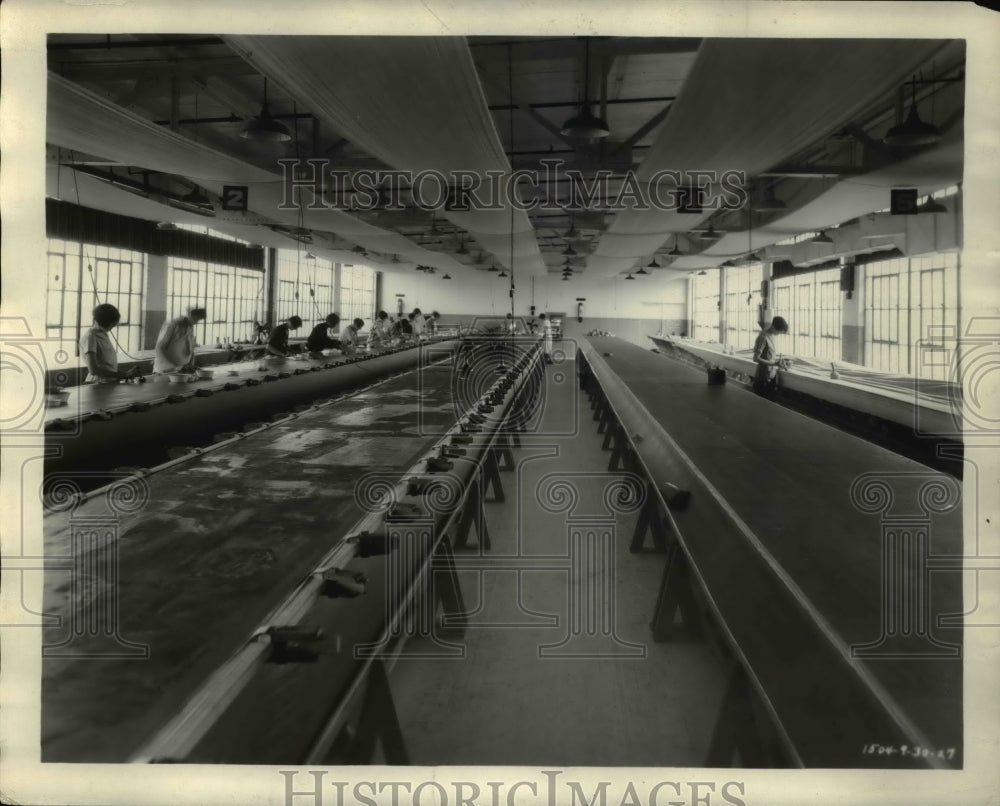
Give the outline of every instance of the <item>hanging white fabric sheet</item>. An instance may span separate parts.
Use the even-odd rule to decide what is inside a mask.
[[[647,182],[658,170],[744,171],[748,179],[780,163],[837,129],[904,80],[945,44],[938,40],[704,39],[694,64],[656,140],[636,174],[640,182]],[[601,238],[589,266],[599,275],[608,276],[633,268],[636,259],[653,254],[673,232],[686,232],[707,219],[711,211],[698,215],[655,210],[633,210],[620,212]]]
[[[175,223],[209,227],[222,233],[266,247],[301,250],[303,254],[310,252],[334,262],[355,263],[359,257],[348,249],[332,249],[317,241],[307,246],[298,244],[287,237],[259,226],[260,218],[251,214],[245,217],[232,213],[222,213],[212,218],[183,211],[154,199],[142,197],[67,166],[60,167],[50,162],[46,171],[46,195],[83,206],[116,214],[154,221],[170,221]],[[384,268],[368,259],[369,264],[376,268]]]
[[[833,222],[846,221],[887,207],[890,189],[894,187],[915,187],[922,196],[962,181],[964,126],[959,122],[944,134],[941,145],[923,151],[910,158],[869,173],[845,178],[826,188],[814,180],[802,183],[799,193],[787,199],[789,212],[750,232],[743,230],[729,233],[698,255],[676,258],[670,268],[690,270],[712,267],[727,259],[770,246],[794,234],[828,228]],[[774,258],[801,262],[852,250],[853,245],[833,231],[828,233],[836,242],[831,245],[804,243],[782,247],[780,257],[775,251]],[[915,236],[921,216],[894,216],[902,227]],[[905,252],[906,242],[900,243]]]
[[[140,117],[100,96],[53,73],[48,74],[47,141],[59,147],[115,159],[124,164],[187,177],[211,192],[221,196],[223,185],[236,184],[249,186],[248,207],[254,213],[286,228],[299,226],[339,235],[372,251],[397,255],[408,263],[434,266],[450,272],[463,270],[463,265],[449,256],[422,249],[401,235],[374,227],[343,211],[327,209],[282,209],[284,189],[281,175],[264,170],[195,142]],[[304,200],[309,202],[311,193],[303,193]]]
[[[323,122],[394,169],[416,173],[432,169],[449,176],[455,171],[471,171],[483,177],[488,170],[510,174],[510,166],[486,102],[465,37],[397,37],[229,36],[227,42]],[[511,227],[514,234],[513,254],[516,271],[534,274],[545,270],[534,229],[526,213],[504,204],[500,210],[441,211],[441,215],[469,232],[482,248],[495,256],[498,264],[511,267]]]

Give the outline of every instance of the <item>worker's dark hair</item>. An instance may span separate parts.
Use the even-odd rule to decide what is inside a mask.
[[[121,318],[120,312],[115,306],[108,303],[103,303],[95,307],[92,314],[95,322],[100,326],[107,329],[112,327],[118,324]]]
[[[289,326],[294,329],[302,326],[302,320],[298,315],[294,315],[288,318]]]
[[[440,317],[440,316],[439,312],[435,310],[434,312],[433,310],[431,316],[436,319]]]
[[[379,310],[377,314],[377,318],[381,320],[386,320],[389,316],[387,312],[383,310]]]
[[[546,318],[546,314],[544,313],[539,314],[539,316],[540,319],[544,319]]]
[[[411,322],[415,320],[416,316],[416,312],[414,312],[409,314],[407,318]]]
[[[202,307],[194,307],[189,310],[189,316],[193,319],[199,319],[203,320],[207,318],[207,310]]]
[[[415,307],[413,311],[414,314],[419,315],[423,312],[421,310],[419,307]]]
[[[786,320],[780,316],[775,316],[772,320],[771,325],[776,332],[783,333],[788,333],[789,329],[789,326]]]
[[[360,329],[364,327],[365,323],[362,318],[356,318],[352,321],[356,329]]]
[[[336,313],[331,313],[326,316],[326,323],[330,326],[336,326],[340,321],[340,316]]]

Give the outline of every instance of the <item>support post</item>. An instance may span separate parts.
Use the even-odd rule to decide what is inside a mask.
[[[651,626],[654,638],[658,642],[677,638],[682,630],[691,638],[701,637],[702,632],[700,616],[693,594],[686,555],[678,542],[674,541],[667,550],[667,559],[662,578],[653,620]],[[674,620],[679,611],[681,618],[681,627],[674,626]]]

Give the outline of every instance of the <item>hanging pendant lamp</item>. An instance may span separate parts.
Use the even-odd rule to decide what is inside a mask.
[[[916,79],[911,80],[911,105],[907,118],[901,123],[889,129],[883,140],[885,144],[897,147],[909,148],[937,144],[941,139],[941,132],[937,127],[920,119],[917,110],[915,92]]]
[[[579,112],[564,123],[560,133],[564,136],[579,139],[588,140],[605,138],[611,133],[607,122],[595,115],[592,110],[589,98],[589,37],[585,44],[584,99]]]
[[[269,142],[274,143],[287,142],[292,139],[291,133],[285,125],[270,116],[267,98],[267,79],[265,75],[264,80],[264,99],[260,115],[246,123],[240,133],[240,137],[259,142]]]

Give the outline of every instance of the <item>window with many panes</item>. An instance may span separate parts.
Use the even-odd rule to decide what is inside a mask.
[[[719,269],[713,269],[703,272],[699,272],[694,278],[693,302],[694,306],[694,337],[700,340],[718,343],[719,337],[720,307],[719,302]]]
[[[346,321],[359,317],[365,320],[366,325],[370,325],[375,312],[375,271],[367,266],[351,265],[341,266],[340,291],[341,295],[340,310],[342,318]]]
[[[112,336],[123,359],[142,348],[142,304],[145,275],[145,255],[139,252],[87,243],[48,239],[48,257],[46,299],[46,337],[66,343],[66,350],[77,354],[79,341],[84,331],[92,325],[92,309],[102,303],[112,304],[120,311],[121,319]],[[70,351],[69,344],[77,345]]]
[[[864,266],[865,288],[865,364],[879,370],[915,375],[924,378],[943,380],[949,377],[952,346],[958,332],[958,283],[959,255],[953,252],[931,254],[872,263]]]
[[[309,257],[309,253],[300,250],[278,249],[277,254],[277,298],[275,302],[276,323],[295,315],[302,317],[305,329],[310,323],[318,322],[331,313],[338,312],[344,319],[344,314],[336,310],[334,294],[335,284],[335,264],[320,257]]]
[[[760,289],[762,273],[761,264],[752,264],[748,266],[726,269],[725,280],[725,300],[724,305],[726,328],[725,343],[737,349],[747,349],[752,347],[757,336],[760,331],[759,320]]]
[[[840,290],[840,268],[834,268],[817,272],[774,280],[772,294],[772,313],[783,317],[789,322],[789,335],[786,340],[787,350],[795,355],[817,357],[832,361],[841,359],[841,349],[842,294]]]
[[[265,276],[263,272],[171,256],[168,260],[168,319],[184,315],[191,307],[205,307],[207,319],[196,328],[196,340],[200,344],[212,347],[221,343],[253,340],[256,322],[263,321],[265,314]]]

